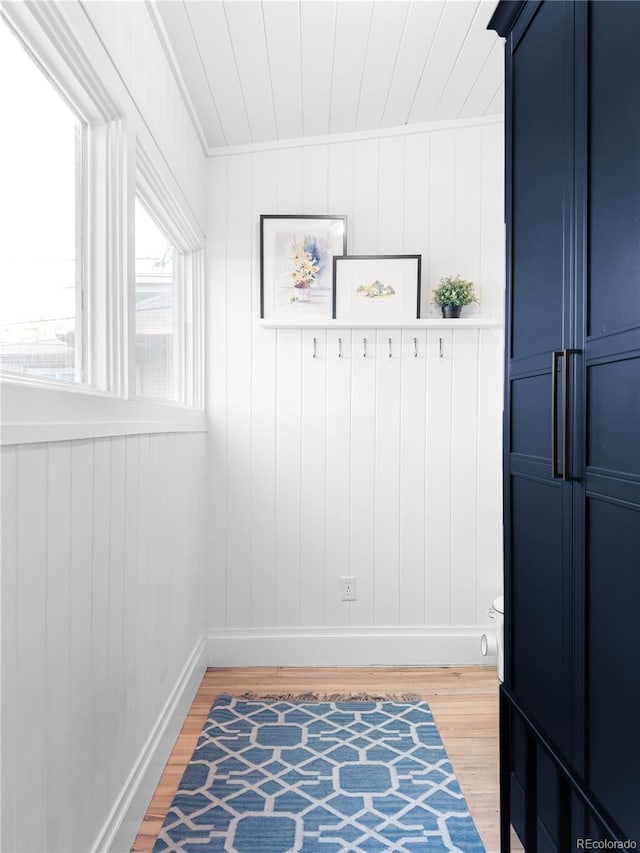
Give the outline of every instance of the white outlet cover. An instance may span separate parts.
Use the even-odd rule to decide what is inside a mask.
[[[354,601],[357,599],[356,584],[356,580],[355,576],[340,576],[341,590],[341,601]]]

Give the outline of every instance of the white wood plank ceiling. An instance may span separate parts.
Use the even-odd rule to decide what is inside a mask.
[[[256,0],[155,0],[149,7],[205,152],[222,147],[339,133],[370,130],[423,122],[497,114],[503,111],[503,44],[496,34],[485,29],[496,4],[491,0]]]

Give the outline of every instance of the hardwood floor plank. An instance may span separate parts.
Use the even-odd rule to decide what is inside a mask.
[[[437,726],[476,825],[488,853],[499,853],[498,710],[498,683],[494,667],[426,668],[408,667],[343,668],[318,667],[312,668],[208,668],[164,771],[132,849],[133,853],[150,853],[213,701],[221,692],[236,695],[249,691],[259,694],[316,692],[320,694],[368,692],[378,694],[416,693],[429,703]],[[512,850],[516,853],[523,849],[513,835]]]

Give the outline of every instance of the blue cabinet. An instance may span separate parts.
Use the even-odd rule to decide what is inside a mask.
[[[640,656],[637,645],[640,634],[640,105],[640,3],[611,0],[511,2],[500,2],[490,25],[506,38],[506,199],[508,288],[504,457],[505,535],[505,682],[501,690],[501,746],[502,846],[508,850],[508,820],[512,821],[528,851],[570,851],[578,838],[640,842]]]

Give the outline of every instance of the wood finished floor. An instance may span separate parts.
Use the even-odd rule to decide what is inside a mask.
[[[212,703],[220,693],[238,694],[251,690],[257,693],[298,693],[310,691],[320,693],[417,693],[429,703],[437,726],[481,837],[488,853],[499,853],[498,712],[498,684],[494,667],[429,668],[212,668],[207,671],[153,797],[132,849],[136,853],[148,853],[152,848]],[[512,835],[512,851],[523,849]]]

